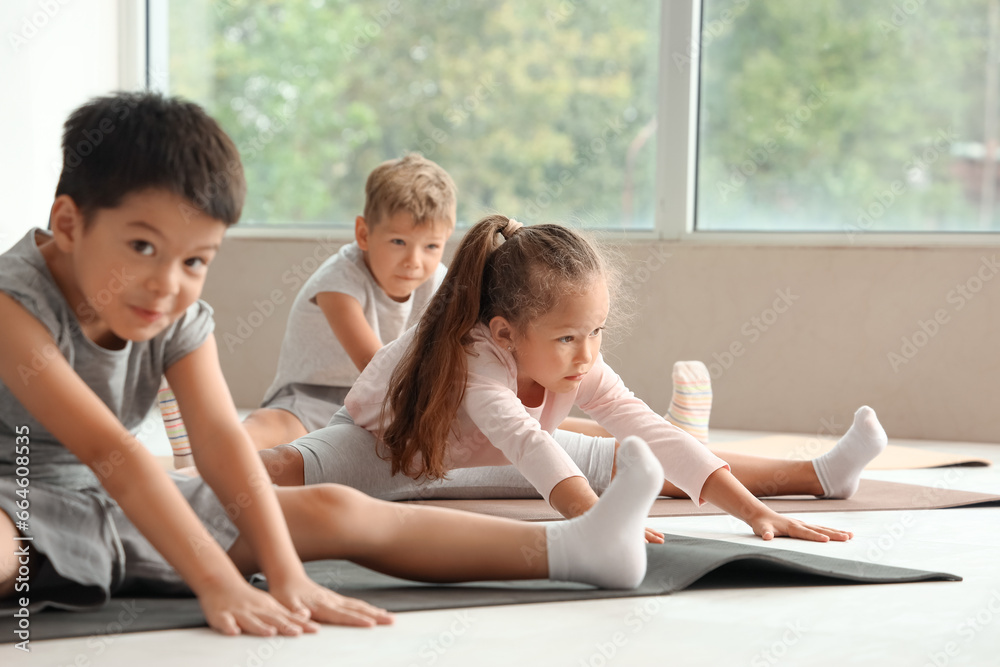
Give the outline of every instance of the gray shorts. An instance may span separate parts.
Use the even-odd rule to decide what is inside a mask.
[[[73,490],[39,482],[28,485],[28,529],[22,532],[34,540],[18,542],[16,546],[28,545],[31,574],[28,591],[14,592],[14,599],[0,600],[0,608],[15,606],[16,598],[27,597],[31,612],[46,606],[75,610],[101,607],[114,595],[190,595],[191,591],[176,572],[124,514],[116,502],[101,488]],[[202,479],[170,473],[182,494],[215,540],[227,552],[238,536],[238,531],[212,490]],[[14,492],[19,488],[12,478],[2,478],[0,482],[0,509],[15,521],[18,497]]]
[[[311,432],[325,427],[336,412],[343,406],[344,400],[350,389],[349,387],[336,387],[298,383],[292,383],[281,388],[273,395],[267,398],[260,407],[270,409],[282,409],[296,416],[306,429]]]
[[[373,497],[385,500],[504,498],[539,498],[540,494],[513,465],[459,468],[449,471],[447,479],[419,482],[401,474],[391,475],[391,464],[377,455],[375,435],[355,424],[346,409],[342,408],[335,414],[326,427],[308,434],[289,444],[303,455],[305,484],[332,482],[352,487]],[[615,451],[615,439],[587,436],[557,429],[554,436],[581,470],[596,493],[601,494],[610,483]]]

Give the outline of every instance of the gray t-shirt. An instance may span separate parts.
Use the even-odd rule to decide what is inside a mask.
[[[122,350],[103,349],[85,336],[73,311],[56,284],[36,243],[36,234],[45,238],[47,232],[35,228],[0,257],[0,290],[15,299],[42,323],[54,338],[58,351],[129,431],[135,433],[156,400],[161,378],[168,367],[203,344],[214,328],[211,307],[201,301],[192,304],[181,317],[153,339],[140,342],[128,341]],[[14,443],[15,428],[28,425],[30,445],[29,479],[76,489],[100,486],[97,477],[36,420],[13,395],[4,383],[0,382],[0,442]],[[19,369],[21,380],[27,383],[38,377],[56,350],[41,350],[30,359],[22,360]],[[13,477],[16,471],[14,446],[0,446],[0,477]]]
[[[406,302],[395,302],[379,287],[364,261],[363,253],[356,242],[352,242],[327,259],[310,277],[296,296],[289,317],[280,353],[276,377],[265,395],[265,404],[284,387],[294,383],[350,388],[360,373],[334,334],[323,312],[316,302],[316,296],[324,291],[348,294],[360,303],[366,319],[383,345],[396,339],[407,329],[416,324],[446,274],[446,266],[439,264],[434,275],[414,291]]]

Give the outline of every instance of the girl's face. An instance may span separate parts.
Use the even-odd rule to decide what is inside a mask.
[[[598,356],[609,308],[609,295],[605,278],[599,277],[583,292],[562,297],[555,308],[529,323],[523,333],[511,328],[510,343],[518,371],[518,396],[526,405],[533,406],[540,404],[545,389],[558,393],[574,391],[594,365]]]

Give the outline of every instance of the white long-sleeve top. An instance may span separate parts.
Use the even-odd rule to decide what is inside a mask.
[[[542,403],[536,407],[525,407],[517,397],[517,366],[511,353],[493,341],[486,326],[478,324],[472,332],[473,342],[468,354],[468,374],[465,391],[448,444],[445,461],[448,468],[514,465],[547,501],[552,490],[563,479],[584,475],[552,435],[576,404],[619,441],[630,435],[638,435],[648,442],[663,464],[666,479],[688,494],[697,504],[701,504],[701,490],[708,476],[727,464],[687,433],[666,421],[625,387],[621,379],[600,356],[575,391],[564,393],[545,391]],[[356,424],[379,436],[379,416],[391,374],[412,342],[415,332],[415,326],[393,342],[380,349],[353,386],[345,400],[345,406]]]

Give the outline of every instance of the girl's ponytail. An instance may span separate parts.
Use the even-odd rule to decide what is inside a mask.
[[[393,474],[401,472],[411,477],[433,479],[442,478],[447,471],[444,461],[448,438],[464,393],[467,372],[466,349],[470,332],[480,318],[483,274],[490,256],[503,242],[501,235],[508,237],[517,229],[517,223],[503,216],[493,215],[482,219],[465,234],[445,278],[418,324],[414,341],[391,376],[379,420],[383,426],[381,438],[388,448]]]

